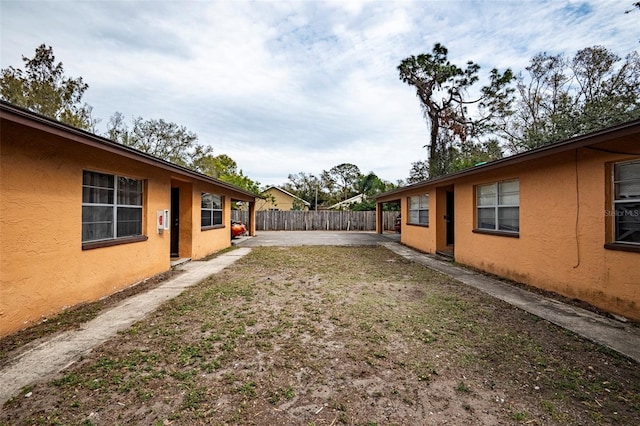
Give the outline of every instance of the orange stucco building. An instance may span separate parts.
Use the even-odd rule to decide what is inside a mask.
[[[580,300],[607,311],[640,321],[640,120],[547,146],[452,174],[397,189],[377,197],[379,233],[383,203],[400,201],[402,224],[401,243],[428,253],[439,253],[452,257],[456,262],[518,282]]]
[[[250,205],[249,233],[254,235],[255,195],[236,187],[2,102],[0,111],[0,337],[9,334],[74,305],[99,299],[149,277],[170,270],[171,259],[186,258],[197,260],[231,245],[230,226],[232,201],[243,201]]]

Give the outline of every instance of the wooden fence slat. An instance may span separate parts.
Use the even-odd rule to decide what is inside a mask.
[[[307,230],[352,231],[375,231],[376,221],[376,211],[256,211],[256,231],[271,230],[290,230],[294,231]],[[395,219],[399,212],[395,211],[383,211],[382,216],[383,230],[394,230]],[[232,220],[248,223],[248,211],[232,210]]]

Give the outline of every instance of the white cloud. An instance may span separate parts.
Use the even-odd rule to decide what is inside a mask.
[[[199,135],[201,142],[213,145],[215,153],[230,155],[249,177],[265,184],[284,184],[289,174],[302,171],[317,174],[345,161],[356,164],[363,172],[371,171],[390,181],[407,178],[412,162],[424,158],[427,129],[413,90],[399,80],[396,67],[404,57],[429,51],[437,41],[448,47],[450,59],[461,66],[469,59],[480,64],[485,74],[491,68],[522,70],[534,54],[543,51],[572,55],[579,49],[601,43],[622,56],[637,48],[640,37],[637,24],[639,13],[623,14],[630,6],[626,2],[593,0],[577,1],[353,1],[162,1],[92,2],[68,0],[63,2],[3,0],[0,4],[1,67],[22,66],[21,55],[29,57],[40,43],[52,45],[68,76],[81,76],[91,86],[85,97],[105,123],[116,109],[129,117],[162,118],[182,124]]]

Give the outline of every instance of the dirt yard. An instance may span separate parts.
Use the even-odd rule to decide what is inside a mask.
[[[68,425],[104,425],[127,424],[159,425],[226,424],[257,425],[561,425],[640,424],[640,371],[638,364],[540,319],[396,255],[381,247],[258,247],[232,267],[195,286],[66,370],[55,380],[26,388],[1,409],[1,425],[63,424]]]

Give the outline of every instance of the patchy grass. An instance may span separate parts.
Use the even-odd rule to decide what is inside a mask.
[[[56,333],[79,329],[82,324],[95,318],[103,311],[134,295],[147,291],[158,286],[178,272],[168,271],[145,280],[93,303],[83,303],[68,309],[50,318],[44,318],[38,323],[30,327],[0,339],[0,366],[5,365],[9,360],[13,352],[44,337],[48,337]]]
[[[293,424],[297,425],[452,424],[640,424],[640,374],[636,363],[428,269],[408,261],[380,247],[256,248],[232,267],[191,288],[99,348],[51,382],[34,385],[5,404],[0,415],[0,424]]]

